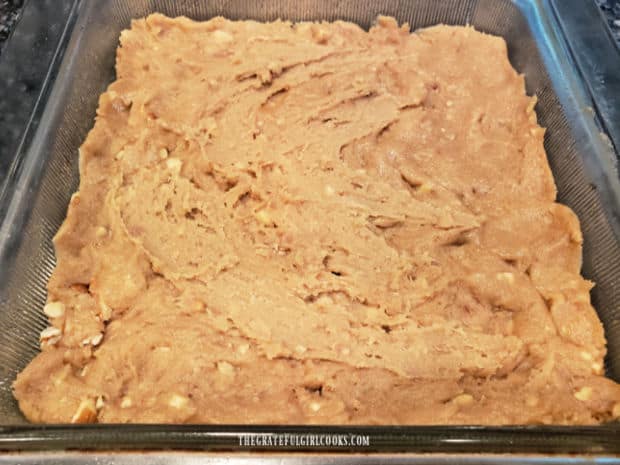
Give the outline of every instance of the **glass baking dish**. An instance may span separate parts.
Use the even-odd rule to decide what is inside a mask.
[[[11,392],[11,382],[38,350],[38,333],[47,325],[43,312],[46,284],[55,263],[51,239],[65,217],[67,205],[78,184],[78,148],[93,123],[98,96],[114,78],[114,57],[120,31],[129,26],[129,20],[157,11],[171,16],[184,15],[201,20],[220,15],[233,19],[349,20],[368,28],[379,13],[393,16],[415,29],[439,23],[472,25],[479,30],[501,36],[507,41],[511,64],[526,77],[527,92],[538,96],[537,112],[541,126],[548,128],[545,145],[558,188],[559,200],[573,208],[581,220],[584,238],[583,274],[597,283],[591,295],[608,337],[607,376],[620,382],[620,183],[616,166],[619,137],[615,113],[620,106],[620,93],[610,63],[620,58],[598,15],[594,3],[580,0],[346,0],[254,2],[247,0],[185,1],[159,0],[58,0],[43,14],[30,2],[0,65],[0,79],[8,99],[19,72],[17,50],[28,50],[27,45],[34,46],[30,71],[42,82],[24,101],[16,102],[24,116],[24,129],[19,138],[5,140],[0,167],[0,450],[101,449],[196,449],[212,451],[268,451],[455,453],[545,453],[620,454],[620,425],[616,423],[590,427],[519,426],[515,427],[406,427],[374,426],[370,427],[199,425],[29,425],[19,411]],[[361,446],[284,444],[245,440],[253,434],[319,434],[358,435],[367,438]],[[587,50],[594,37],[597,49]],[[608,78],[610,88],[599,83]],[[607,64],[597,69],[596,60]],[[593,82],[591,70],[599,72]]]

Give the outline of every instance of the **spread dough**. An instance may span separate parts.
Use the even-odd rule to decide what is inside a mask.
[[[34,422],[155,422],[382,424],[520,424],[541,423],[592,424],[620,416],[620,386],[604,377],[605,340],[602,326],[589,300],[590,283],[580,276],[582,235],[575,213],[558,202],[534,109],[536,99],[525,95],[523,78],[509,64],[504,40],[464,27],[435,26],[414,33],[383,16],[368,33],[352,23],[232,22],[219,17],[202,23],[155,14],[135,22],[121,36],[116,65],[117,79],[100,98],[95,125],[80,150],[81,183],[55,240],[57,266],[50,280],[46,311],[52,325],[42,333],[42,351],[19,375],[13,388],[25,417]]]

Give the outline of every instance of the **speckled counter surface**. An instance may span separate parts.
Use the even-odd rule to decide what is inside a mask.
[[[620,0],[595,0],[597,4],[605,16],[608,24],[617,43],[620,45]]]
[[[23,0],[0,0],[0,44],[4,43],[17,20],[23,4]]]
[[[45,66],[32,66],[49,63],[54,50],[52,47],[46,46],[49,40],[55,43],[63,28],[61,18],[65,18],[69,11],[70,2],[63,0],[0,0],[0,182],[4,179],[12,162],[26,123],[41,89],[47,70]],[[36,9],[23,8],[31,2],[35,3]],[[29,10],[30,14],[22,15],[22,11]],[[14,27],[21,22],[24,27]]]

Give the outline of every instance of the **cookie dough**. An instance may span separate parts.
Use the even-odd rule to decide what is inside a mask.
[[[55,240],[57,260],[45,309],[52,325],[41,335],[42,351],[18,376],[13,390],[25,417],[34,422],[122,422],[314,424],[595,424],[620,416],[620,386],[604,376],[605,333],[588,296],[592,284],[580,276],[582,238],[578,220],[570,209],[555,202],[556,191],[543,146],[544,130],[536,123],[535,98],[525,95],[524,80],[510,65],[504,40],[465,27],[436,26],[413,33],[385,16],[368,33],[352,23],[235,22],[220,18],[199,22],[156,14],[136,21],[121,36],[116,62],[117,78],[100,98],[95,125],[80,149],[80,185]]]

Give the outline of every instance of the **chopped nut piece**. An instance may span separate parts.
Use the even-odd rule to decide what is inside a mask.
[[[312,411],[317,412],[321,409],[321,407],[320,403],[316,402],[311,402],[309,406]]]
[[[94,423],[97,419],[97,413],[95,403],[93,399],[85,399],[87,400],[82,400],[76,412],[71,419],[71,423]]]
[[[267,249],[263,247],[257,247],[255,250],[256,254],[260,256],[266,257],[270,256],[269,249]]]
[[[423,182],[417,189],[417,191],[421,193],[428,193],[433,191],[433,186],[432,184],[428,182]]]
[[[166,160],[166,165],[169,170],[176,174],[179,174],[181,170],[182,165],[182,161],[180,159],[176,158],[170,158]]]
[[[586,361],[590,361],[594,359],[593,358],[592,354],[586,351],[582,351],[580,354],[581,358]]]
[[[403,222],[402,218],[381,215],[377,216],[373,216],[369,217],[370,222],[376,227],[381,229],[385,229],[401,225]]]
[[[158,153],[160,158],[162,160],[167,158],[169,154],[167,149],[165,148],[161,148]]]
[[[299,354],[302,354],[306,352],[307,350],[307,348],[302,345],[298,345],[295,347],[295,351]]]
[[[260,222],[266,226],[273,226],[273,221],[270,216],[268,212],[264,210],[258,210],[260,211],[256,212],[255,216],[259,222]]]
[[[58,318],[63,316],[65,312],[65,307],[63,303],[59,302],[50,302],[44,306],[43,310],[46,315],[51,318]]]
[[[196,299],[192,304],[192,310],[197,311],[202,311],[206,309],[206,307],[205,303],[198,299]]]
[[[334,195],[335,191],[333,187],[328,185],[325,188],[325,193],[330,196]]]
[[[220,373],[227,375],[233,375],[235,370],[234,366],[229,363],[225,361],[221,361],[217,363],[217,368]]]
[[[615,404],[612,409],[612,417],[615,418],[620,418],[620,402],[619,402]]]
[[[112,317],[112,310],[103,300],[99,300],[100,318],[101,316],[102,321],[106,322],[107,321]]]
[[[579,400],[582,401],[586,401],[590,400],[593,392],[591,387],[587,386],[580,388],[579,390],[574,393],[574,397]]]
[[[233,36],[229,32],[221,30],[215,30],[212,34],[213,41],[219,44],[227,44],[233,41]]]
[[[103,226],[100,226],[96,228],[95,233],[96,237],[100,239],[108,235],[108,230],[107,228]]]
[[[103,408],[105,404],[103,397],[104,396],[98,396],[95,405],[96,409],[99,410]]]
[[[465,393],[464,393],[457,396],[453,399],[453,402],[459,406],[468,406],[472,404],[474,400],[473,396],[469,394]]]
[[[321,294],[315,301],[315,302],[318,306],[325,307],[333,306],[335,302],[334,302],[333,298],[328,295],[324,294]]]
[[[125,396],[122,400],[120,406],[122,408],[130,408],[133,404],[132,399],[129,397]]]
[[[101,342],[103,338],[103,334],[101,333],[95,336],[94,336],[90,339],[90,343],[94,346],[98,346]]]
[[[591,364],[591,366],[593,373],[598,374],[602,374],[603,372],[603,368],[602,364],[598,363],[599,362],[595,362]]]
[[[189,401],[187,397],[176,394],[173,394],[170,399],[168,403],[170,407],[176,408],[179,409],[183,408],[188,405]]]
[[[61,330],[55,327],[48,327],[43,330],[40,334],[40,341],[42,345],[53,345],[57,343],[60,339],[62,335]]]
[[[243,344],[238,347],[238,352],[242,354],[246,354],[249,349],[249,345],[247,344]]]
[[[501,272],[496,274],[496,276],[498,280],[504,281],[510,284],[513,284],[515,280],[514,275],[512,272]]]

